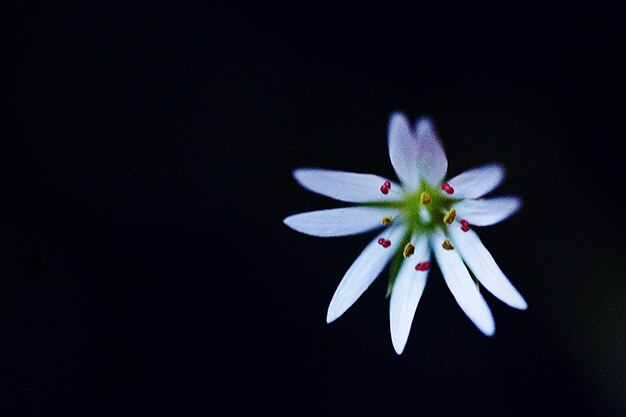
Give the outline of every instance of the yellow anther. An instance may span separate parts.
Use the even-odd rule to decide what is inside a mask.
[[[445,215],[443,219],[444,222],[448,224],[451,224],[454,220],[456,216],[456,212],[454,208],[451,208]]]
[[[392,216],[387,215],[382,218],[382,224],[386,226],[392,223]]]
[[[415,248],[410,242],[405,245],[403,253],[404,257],[404,258],[408,258],[410,256],[414,253]]]
[[[455,248],[453,246],[448,239],[447,239],[443,242],[442,247],[447,250],[451,250]]]
[[[421,201],[422,204],[427,205],[431,203],[431,198],[429,194],[425,192],[422,192],[420,197]]]

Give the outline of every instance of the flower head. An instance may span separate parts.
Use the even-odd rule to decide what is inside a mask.
[[[491,335],[496,331],[493,316],[479,289],[478,283],[502,301],[515,308],[526,309],[528,305],[500,269],[475,232],[472,226],[487,226],[500,222],[519,210],[522,201],[516,197],[480,198],[499,186],[505,176],[504,168],[498,164],[489,164],[468,170],[446,181],[447,158],[431,121],[421,117],[412,129],[403,113],[394,113],[389,121],[389,150],[391,162],[402,185],[376,175],[317,169],[298,169],[294,171],[295,178],[306,189],[356,206],[303,213],[287,217],[283,222],[296,231],[315,236],[329,237],[350,235],[382,229],[348,269],[331,300],[327,315],[327,323],[332,322],[344,313],[372,283],[391,260],[392,264],[388,290],[390,297],[390,327],[393,346],[399,355],[404,350],[414,315],[430,270],[432,253],[452,294],[463,311],[484,334]]]

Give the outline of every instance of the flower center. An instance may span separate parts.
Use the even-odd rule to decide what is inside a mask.
[[[469,223],[465,220],[458,219],[453,205],[461,200],[452,196],[453,190],[446,182],[440,186],[433,186],[421,180],[419,188],[413,192],[405,193],[401,200],[391,201],[372,202],[365,205],[373,207],[392,209],[399,214],[393,216],[385,214],[381,219],[382,225],[388,226],[399,221],[406,227],[406,235],[399,244],[404,245],[398,247],[400,257],[403,253],[405,258],[411,256],[414,250],[413,245],[405,245],[409,241],[408,237],[414,234],[421,235],[429,235],[438,230],[443,230],[447,235],[447,227],[455,222],[459,222],[463,231],[469,231]],[[381,187],[381,192],[385,193],[390,190],[391,184],[388,180]],[[381,238],[379,244],[384,247],[389,247],[390,243],[385,238]]]
[[[451,197],[445,192],[422,181],[418,190],[412,193],[407,194],[398,204],[399,208],[402,213],[403,220],[411,232],[415,232],[420,234],[429,233],[455,221],[456,213],[452,205],[457,201]]]

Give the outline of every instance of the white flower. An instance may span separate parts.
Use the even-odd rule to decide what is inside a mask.
[[[515,213],[522,205],[518,197],[479,198],[495,189],[503,180],[504,168],[497,164],[489,164],[469,170],[445,182],[447,158],[431,121],[426,118],[419,119],[413,131],[403,113],[394,113],[389,122],[389,151],[392,164],[402,185],[397,184],[379,176],[319,169],[298,169],[294,171],[295,178],[304,187],[311,191],[358,206],[302,213],[287,217],[283,222],[296,231],[315,236],[328,237],[357,234],[383,228],[382,232],[362,252],[345,274],[332,299],[327,314],[328,324],[338,318],[360,297],[393,258],[388,292],[390,299],[390,327],[393,346],[398,354],[402,353],[406,344],[415,311],[426,284],[432,250],[449,288],[460,307],[475,325],[487,336],[495,333],[494,317],[479,290],[479,283],[503,302],[517,309],[526,309],[528,304],[503,273],[470,225],[485,226],[500,222]]]

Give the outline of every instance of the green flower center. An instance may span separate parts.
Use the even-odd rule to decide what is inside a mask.
[[[401,200],[390,202],[376,202],[365,204],[368,206],[384,208],[388,208],[400,211],[402,219],[408,230],[408,234],[428,234],[434,231],[438,228],[443,228],[446,223],[450,224],[454,219],[455,214],[452,208],[453,204],[460,200],[452,198],[442,190],[432,186],[421,180],[419,188],[415,191],[405,194]]]

